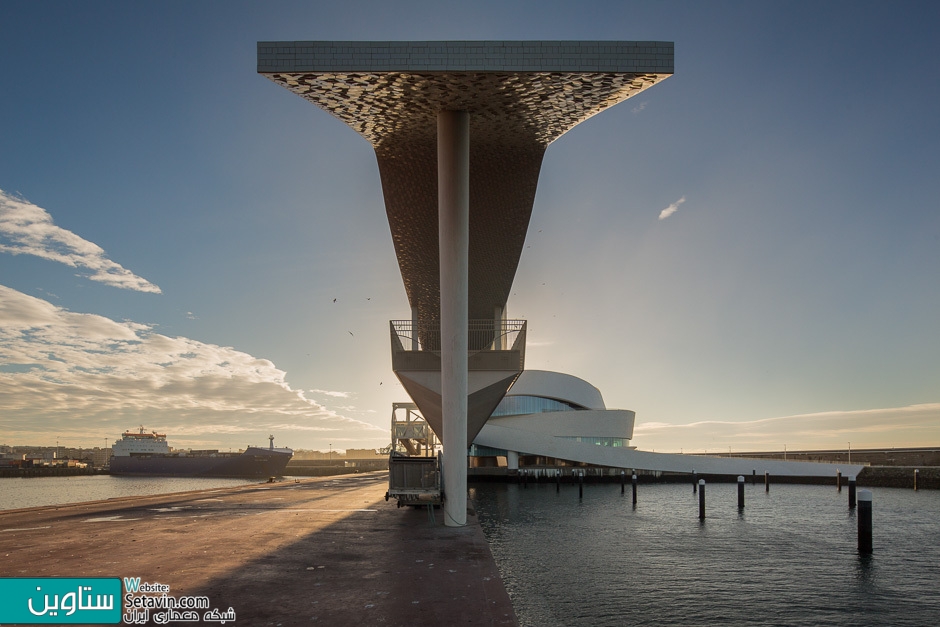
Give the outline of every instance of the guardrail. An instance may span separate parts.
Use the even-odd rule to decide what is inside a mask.
[[[523,350],[527,320],[470,320],[468,326],[468,347],[471,353],[481,351]],[[440,351],[441,339],[440,321],[420,322],[416,324],[410,320],[391,320],[390,327],[394,346],[397,350],[410,351]]]

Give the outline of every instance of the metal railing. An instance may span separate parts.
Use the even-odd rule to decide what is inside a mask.
[[[526,320],[485,320],[470,320],[468,326],[468,347],[470,352],[489,351],[523,350],[524,346],[517,346],[518,340],[525,341]],[[440,321],[419,322],[415,324],[412,320],[391,320],[390,325],[393,342],[399,350],[410,351],[440,351],[441,341]]]

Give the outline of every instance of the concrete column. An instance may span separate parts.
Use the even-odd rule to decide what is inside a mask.
[[[444,466],[444,518],[446,526],[464,526],[466,522],[467,496],[468,302],[469,231],[469,114],[465,111],[443,111],[438,114],[438,170],[441,323],[441,359]]]
[[[514,451],[507,451],[507,470],[518,470],[519,466],[518,464],[519,456],[518,452]]]

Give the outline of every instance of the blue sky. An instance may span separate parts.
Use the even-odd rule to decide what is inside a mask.
[[[326,450],[385,446],[392,402],[408,400],[389,369],[388,320],[409,316],[389,234],[374,155],[368,143],[331,116],[255,73],[257,40],[606,39],[675,41],[676,75],[575,128],[549,147],[508,315],[529,320],[528,368],[566,371],[600,387],[608,406],[637,411],[636,446],[659,451],[740,450],[940,445],[940,131],[939,8],[935,3],[819,2],[264,2],[6,2],[0,14],[0,443],[99,445],[140,424],[167,432],[174,446],[242,447],[275,433],[279,445]]]

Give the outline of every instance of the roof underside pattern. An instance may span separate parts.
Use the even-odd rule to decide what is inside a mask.
[[[259,42],[258,72],[344,121],[373,145],[377,156],[390,228],[408,298],[422,320],[439,319],[439,279],[436,136],[437,114],[444,109],[470,111],[470,217],[469,318],[492,318],[495,308],[505,306],[524,243],[543,154],[549,144],[580,122],[648,88],[672,73],[672,43],[649,42]]]

